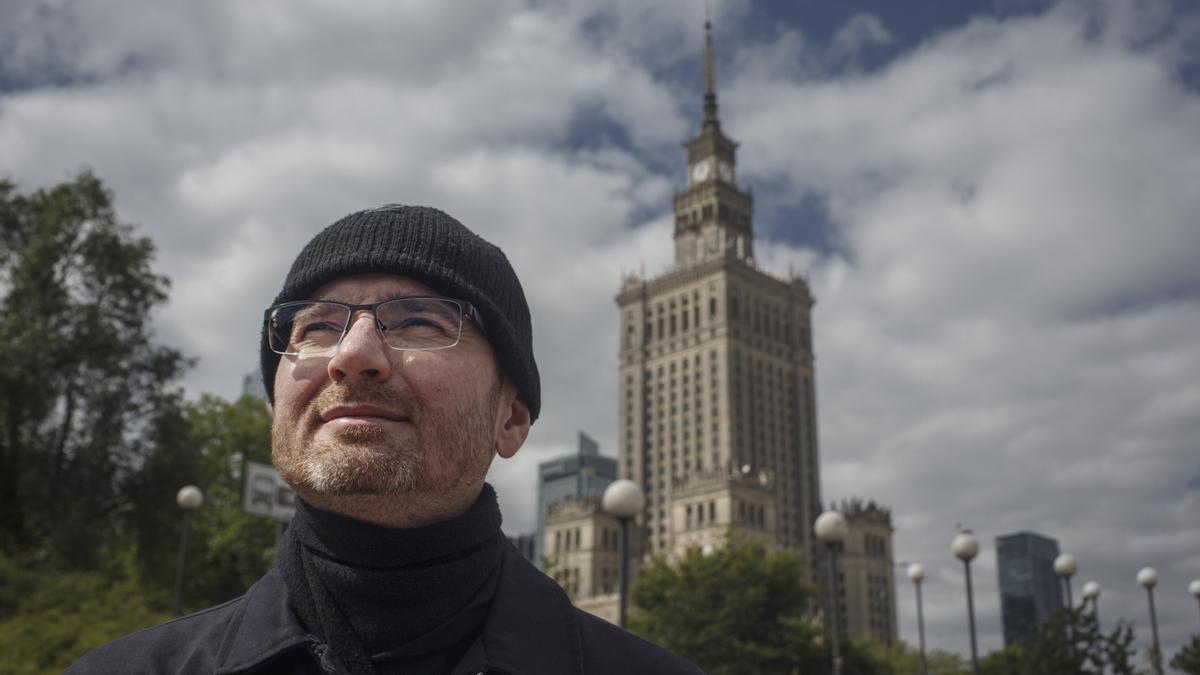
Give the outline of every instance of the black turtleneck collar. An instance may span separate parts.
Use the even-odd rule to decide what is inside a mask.
[[[437,672],[452,664],[482,627],[499,575],[504,539],[500,531],[501,518],[494,489],[486,483],[476,501],[465,513],[445,521],[411,529],[383,527],[319,509],[298,499],[293,523],[279,545],[279,567],[288,589],[290,601],[302,622],[331,652],[330,657],[351,672],[385,672],[401,664],[408,672]]]
[[[332,512],[321,510],[296,497],[296,518],[304,520],[314,535],[313,540],[303,542],[321,556],[337,562],[380,570],[425,566],[435,564],[444,559],[457,557],[477,546],[486,543],[500,532],[501,516],[494,488],[485,483],[479,496],[467,511],[451,519],[415,528],[394,528],[377,525]]]

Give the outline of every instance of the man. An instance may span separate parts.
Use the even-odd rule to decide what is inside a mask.
[[[547,673],[700,673],[692,664],[572,607],[560,588],[519,556],[502,534],[496,495],[484,478],[494,455],[509,458],[521,447],[540,410],[540,380],[533,352],[529,311],[520,283],[502,251],[436,209],[392,205],[351,214],[322,231],[299,253],[273,306],[266,311],[260,349],[264,382],[273,407],[273,462],[298,495],[296,516],[279,546],[277,566],[238,599],[99,647],[73,666],[72,672],[296,673]]]

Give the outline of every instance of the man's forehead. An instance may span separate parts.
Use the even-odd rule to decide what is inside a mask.
[[[348,302],[353,304],[380,300],[394,297],[420,295],[431,295],[436,296],[441,294],[420,281],[404,276],[389,274],[364,274],[344,277],[326,283],[311,294],[310,299]]]

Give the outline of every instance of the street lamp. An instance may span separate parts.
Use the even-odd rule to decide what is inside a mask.
[[[1154,603],[1153,590],[1159,579],[1157,571],[1150,567],[1144,567],[1137,574],[1137,582],[1147,589],[1152,628],[1153,650],[1151,659],[1155,674],[1162,675],[1162,670],[1160,647],[1157,626],[1156,612]]]
[[[1067,603],[1067,609],[1073,609],[1073,603],[1071,579],[1076,573],[1078,568],[1077,563],[1073,555],[1065,553],[1056,557],[1053,563],[1054,570],[1057,575],[1063,578],[1066,591]]]
[[[921,675],[928,675],[926,659],[925,644],[925,638],[923,618],[923,609],[921,589],[921,584],[925,576],[925,572],[923,566],[918,563],[913,563],[907,567],[907,575],[914,584],[916,592],[920,655],[921,663]]]
[[[1083,585],[1082,594],[1085,603],[1090,600],[1092,607],[1092,615],[1099,630],[1098,607],[1098,599],[1101,594],[1101,587],[1099,583],[1095,581],[1088,581]]]
[[[1066,633],[1069,653],[1074,656],[1074,645],[1073,626],[1074,620],[1072,615],[1074,611],[1072,592],[1071,579],[1078,569],[1077,563],[1073,555],[1064,553],[1056,557],[1053,563],[1054,572],[1063,579],[1066,592],[1068,616],[1068,621],[1066,625]]]
[[[619,479],[610,484],[603,493],[602,504],[603,510],[617,518],[620,528],[620,536],[618,552],[619,560],[619,598],[618,625],[622,628],[626,628],[628,585],[628,560],[629,538],[628,531],[630,521],[644,508],[645,498],[641,488],[634,482],[628,479]]]
[[[952,540],[951,551],[956,557],[963,561],[965,574],[972,656],[972,666],[974,675],[978,675],[979,669],[973,601],[973,597],[970,570],[970,562],[977,556],[979,549],[978,543],[969,530],[963,530]]]
[[[172,609],[172,615],[177,617],[180,613],[187,544],[192,513],[203,504],[203,494],[199,488],[193,485],[186,485],[177,492],[176,501],[182,512],[182,523],[177,571]]]
[[[1188,588],[1189,593],[1195,597],[1200,604],[1200,579],[1197,579],[1190,582]]]
[[[814,528],[817,539],[826,544],[828,556],[828,565],[831,642],[833,675],[840,675],[841,665],[838,642],[838,618],[837,549],[849,535],[848,523],[843,515],[835,510],[829,510],[822,513],[815,521]]]

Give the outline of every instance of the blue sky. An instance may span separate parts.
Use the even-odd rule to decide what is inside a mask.
[[[713,2],[721,120],[739,148],[739,180],[754,191],[757,264],[772,273],[803,272],[813,288],[823,495],[868,497],[894,509],[896,557],[924,562],[930,646],[966,651],[961,571],[947,550],[958,521],[975,529],[983,545],[975,577],[983,649],[1001,644],[993,537],[1026,528],[1055,537],[1103,587],[1102,618],[1134,620],[1143,645],[1149,638],[1143,594],[1132,579],[1143,564],[1158,567],[1161,629],[1170,652],[1196,629],[1195,601],[1184,590],[1200,570],[1200,249],[1198,15],[1194,2],[761,2]],[[61,2],[0,4],[0,171],[26,189],[52,184],[89,165],[114,189],[121,216],[155,238],[160,269],[173,279],[172,302],[155,317],[160,337],[199,359],[183,383],[190,394],[238,395],[242,376],[255,367],[259,319],[296,251],[314,232],[348,211],[389,202],[425,203],[445,209],[502,246],[526,283],[546,403],[525,449],[492,471],[510,531],[532,529],[536,463],[572,449],[578,428],[615,453],[616,312],[613,299],[623,272],[663,272],[672,261],[670,195],[684,183],[682,143],[699,123],[704,5],[693,0],[406,2],[177,2]],[[910,589],[899,583],[902,636],[915,642]]]

